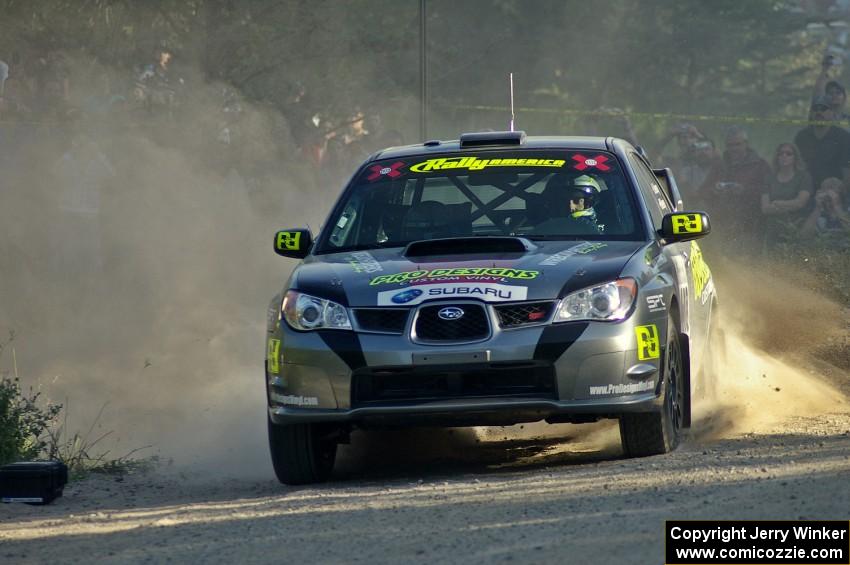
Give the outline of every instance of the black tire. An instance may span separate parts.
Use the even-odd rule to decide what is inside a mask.
[[[276,476],[281,483],[291,485],[305,484],[325,481],[330,477],[334,464],[338,442],[329,437],[331,430],[321,424],[298,424],[276,425],[269,418],[268,425],[268,433],[271,458]]]
[[[662,354],[663,406],[660,412],[625,414],[620,416],[619,423],[622,445],[626,457],[641,457],[666,453],[675,450],[681,440],[684,417],[688,396],[684,389],[685,377],[684,373],[685,367],[682,361],[682,345],[677,321],[672,316],[668,318],[667,338],[666,344]]]

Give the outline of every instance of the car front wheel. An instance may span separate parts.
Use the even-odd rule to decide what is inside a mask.
[[[682,361],[682,348],[678,325],[671,315],[668,319],[666,345],[663,353],[662,372],[664,399],[662,410],[658,412],[627,414],[620,416],[619,423],[623,449],[627,457],[641,457],[666,453],[675,450],[681,439],[687,397],[684,384],[686,380],[684,376],[685,367]]]
[[[281,483],[291,485],[304,484],[324,481],[328,479],[333,468],[336,455],[337,443],[330,435],[328,428],[321,424],[291,424],[279,425],[268,420],[268,434],[271,459],[276,476]]]

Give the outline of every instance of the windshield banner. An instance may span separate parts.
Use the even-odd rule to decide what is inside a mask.
[[[462,156],[460,157],[444,157],[431,159],[411,165],[410,171],[419,173],[452,169],[459,169],[480,170],[491,167],[529,167],[562,168],[566,161],[562,159],[532,158],[508,158],[480,159],[474,156]]]

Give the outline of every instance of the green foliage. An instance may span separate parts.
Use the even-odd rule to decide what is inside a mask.
[[[31,460],[37,458],[47,450],[49,427],[61,410],[61,405],[39,402],[40,392],[23,392],[17,378],[0,377],[0,379],[0,465],[20,460]]]
[[[0,465],[20,461],[46,459],[61,461],[67,465],[72,478],[80,478],[90,473],[100,473],[118,475],[135,472],[146,472],[159,465],[158,456],[139,458],[135,455],[149,446],[134,449],[124,455],[115,457],[109,451],[98,450],[98,445],[113,432],[109,431],[94,437],[93,433],[102,416],[105,405],[101,409],[86,433],[67,433],[67,410],[61,405],[41,400],[41,392],[22,390],[13,359],[14,375],[0,374]],[[15,333],[11,331],[8,340],[0,344],[0,358],[14,340]],[[60,414],[65,416],[60,422]],[[15,349],[11,349],[13,358]]]
[[[807,15],[794,12],[782,0],[643,1],[609,0],[604,3],[570,0],[426,0],[428,80],[433,136],[455,136],[459,127],[504,127],[504,115],[451,111],[457,105],[504,105],[507,101],[507,73],[516,73],[516,101],[523,106],[588,110],[603,106],[650,112],[803,118],[825,39],[806,32]],[[391,127],[412,130],[418,122],[417,102],[420,90],[420,2],[413,0],[147,0],[0,0],[0,52],[60,50],[89,57],[93,64],[126,69],[150,62],[155,47],[166,47],[176,53],[175,63],[199,70],[205,78],[232,84],[247,98],[285,110],[302,88],[308,96],[294,112],[340,124],[358,110],[380,112]],[[552,121],[552,115],[520,116],[523,126],[537,133],[560,133],[581,128],[583,124],[567,117]],[[653,137],[670,124],[648,119],[635,124],[642,136]]]
[[[49,429],[63,407],[49,402],[45,403],[40,401],[41,392],[35,392],[30,388],[28,392],[22,390],[17,373],[14,348],[11,348],[13,363],[13,374],[0,373],[0,465],[20,460],[34,459],[44,453],[48,448]],[[15,331],[10,331],[8,339],[0,345],[0,359],[15,340]]]

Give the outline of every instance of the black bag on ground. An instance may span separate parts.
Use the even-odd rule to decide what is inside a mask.
[[[66,465],[58,461],[39,461],[35,462],[19,462],[0,467],[0,502],[24,502],[34,504],[48,504],[62,495],[64,487],[68,480],[68,471]]]

